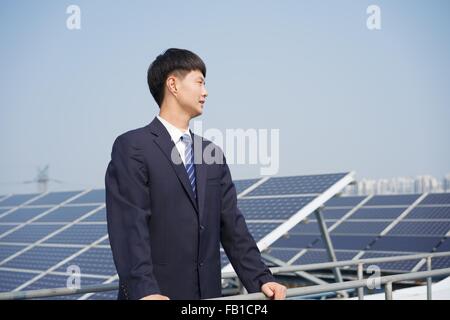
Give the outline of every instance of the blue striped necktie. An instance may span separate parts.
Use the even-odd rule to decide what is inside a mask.
[[[185,152],[185,166],[187,173],[194,195],[195,199],[196,197],[196,182],[195,171],[194,160],[194,156],[192,148],[192,140],[190,134],[184,134],[181,138],[182,142],[185,143],[186,147]]]

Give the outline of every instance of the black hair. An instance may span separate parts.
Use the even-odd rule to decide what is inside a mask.
[[[183,78],[188,72],[196,70],[202,72],[203,76],[206,77],[206,66],[200,57],[191,51],[183,49],[171,48],[166,50],[163,54],[158,55],[156,59],[150,64],[147,74],[147,82],[151,93],[160,108],[164,98],[165,83],[169,75],[175,72]]]

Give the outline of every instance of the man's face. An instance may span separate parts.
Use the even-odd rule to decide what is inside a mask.
[[[189,72],[185,77],[181,79],[177,77],[177,84],[178,92],[177,99],[181,107],[189,114],[191,118],[201,115],[203,111],[203,106],[207,97],[208,93],[205,86],[205,80],[202,73],[198,70],[194,70]]]

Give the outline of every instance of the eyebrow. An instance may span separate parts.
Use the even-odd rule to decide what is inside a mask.
[[[198,79],[196,80],[200,80],[204,81],[206,80],[202,77],[200,76],[196,78]]]

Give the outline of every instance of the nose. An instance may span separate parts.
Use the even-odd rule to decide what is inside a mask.
[[[208,92],[206,88],[207,87],[204,87],[202,95],[203,96],[206,98],[208,96]]]

